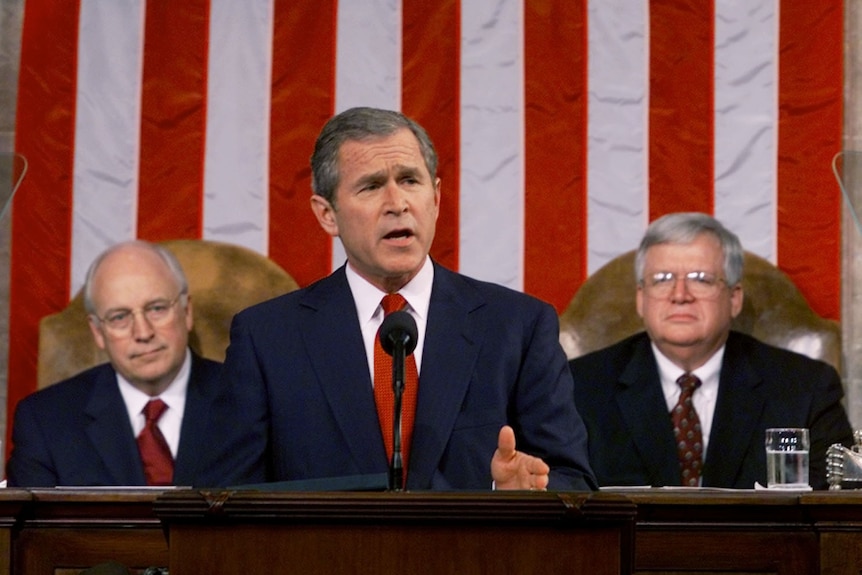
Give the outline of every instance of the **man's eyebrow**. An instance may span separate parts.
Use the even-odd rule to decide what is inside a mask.
[[[407,176],[418,178],[422,178],[423,172],[420,167],[412,165],[396,164],[394,168],[395,177],[399,178]],[[359,177],[356,181],[357,187],[361,187],[369,183],[381,182],[386,180],[389,176],[387,170],[381,170],[379,171],[366,174]]]
[[[411,165],[397,165],[396,167],[397,173],[401,176],[407,175],[414,176],[422,176],[422,171],[420,167]]]
[[[385,171],[381,170],[376,172],[365,174],[359,177],[356,181],[357,187],[361,187],[369,183],[384,181],[387,177]]]
[[[155,304],[170,303],[170,298],[166,297],[156,297],[156,298],[149,300],[142,305],[141,308],[145,308],[148,306]],[[114,312],[130,312],[133,308],[126,306],[119,306],[121,307],[108,308],[105,313]]]

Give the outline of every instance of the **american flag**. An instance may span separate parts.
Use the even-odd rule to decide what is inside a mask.
[[[586,277],[613,257],[635,247],[648,223],[665,212],[697,210],[714,214],[739,234],[746,248],[776,263],[793,279],[818,313],[837,320],[840,312],[840,194],[829,164],[841,147],[843,10],[842,0],[198,0],[27,0],[23,28],[15,146],[29,161],[29,171],[15,199],[12,224],[9,378],[9,414],[18,400],[35,388],[39,318],[62,309],[79,288],[91,259],[109,244],[126,239],[204,238],[239,244],[268,255],[305,286],[343,263],[343,250],[319,229],[309,208],[309,157],[316,134],[331,114],[359,104],[401,110],[427,127],[441,155],[442,209],[432,256],[453,269],[539,296],[562,311]]]

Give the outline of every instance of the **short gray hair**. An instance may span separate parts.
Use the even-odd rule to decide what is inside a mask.
[[[402,129],[409,129],[417,138],[424,161],[433,181],[436,177],[438,158],[433,144],[424,128],[400,112],[366,107],[355,107],[340,113],[330,119],[324,126],[316,141],[314,151],[311,157],[312,181],[312,191],[327,200],[330,204],[335,205],[335,193],[339,183],[338,156],[342,144],[348,141],[359,141],[377,137],[388,136]]]
[[[172,252],[160,245],[140,240],[130,240],[113,245],[99,254],[91,264],[86,275],[83,291],[84,306],[88,314],[95,315],[96,311],[92,296],[92,287],[93,279],[99,267],[107,256],[121,249],[134,246],[153,252],[163,260],[169,269],[180,289],[181,304],[184,308],[187,304],[188,282],[181,265]]]
[[[741,281],[743,272],[744,252],[738,236],[726,228],[716,219],[703,213],[695,212],[681,212],[668,214],[656,220],[649,225],[638,249],[635,260],[635,274],[638,282],[643,281],[646,253],[650,247],[662,244],[690,244],[700,235],[706,233],[713,235],[719,241],[724,257],[724,272],[727,285],[732,286],[736,285]]]

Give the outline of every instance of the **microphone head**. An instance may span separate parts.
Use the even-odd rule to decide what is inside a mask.
[[[414,319],[407,311],[394,311],[385,317],[379,331],[379,337],[383,349],[388,355],[393,355],[396,342],[402,341],[404,345],[405,356],[411,354],[414,350],[417,344],[418,334],[418,329]]]

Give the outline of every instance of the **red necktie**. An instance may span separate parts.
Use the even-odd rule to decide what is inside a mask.
[[[374,344],[374,393],[378,415],[387,455],[387,460],[391,461],[393,450],[394,401],[392,357],[384,351],[379,342],[379,329]],[[414,355],[410,354],[405,360],[404,389],[402,395],[402,450],[403,466],[405,477],[408,467],[418,386],[418,373]],[[387,294],[381,302],[385,316],[406,306],[406,300],[399,294]]]
[[[678,401],[671,414],[678,452],[682,482],[682,486],[698,486],[702,466],[703,442],[700,421],[692,403],[692,395],[695,389],[701,385],[701,381],[694,375],[687,373],[681,376],[677,381],[681,388],[681,393]]]
[[[142,411],[146,420],[145,427],[137,438],[137,442],[143,465],[146,479],[148,485],[171,485],[173,477],[173,459],[166,441],[157,424],[159,419],[168,407],[160,398],[148,402]]]

